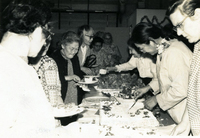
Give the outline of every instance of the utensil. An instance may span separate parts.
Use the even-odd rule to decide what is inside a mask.
[[[109,93],[102,92],[102,94],[110,98],[113,97],[116,101],[118,106],[119,105],[121,104],[117,99],[115,96],[111,96],[111,94]]]
[[[107,70],[105,69],[100,69],[99,72],[99,74],[105,75],[107,72]]]
[[[138,99],[136,99],[133,104],[129,107],[127,112],[136,104],[137,100]]]

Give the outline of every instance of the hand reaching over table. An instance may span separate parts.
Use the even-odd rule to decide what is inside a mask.
[[[113,71],[117,71],[117,68],[115,67],[106,67],[107,72]]]
[[[144,101],[144,105],[146,109],[151,110],[157,105],[157,101],[156,96],[153,96],[148,99]]]
[[[135,89],[134,93],[133,91],[134,98],[135,100],[141,97],[151,89],[151,88],[148,84],[147,86]]]

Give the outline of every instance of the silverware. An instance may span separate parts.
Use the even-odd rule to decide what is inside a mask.
[[[137,100],[138,99],[136,99],[133,104],[129,107],[128,111],[136,104]]]
[[[117,99],[115,96],[111,96],[111,94],[110,93],[106,93],[102,91],[102,94],[110,98],[113,97],[116,101],[118,106],[119,105],[121,104]]]

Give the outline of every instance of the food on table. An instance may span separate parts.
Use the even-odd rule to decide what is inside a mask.
[[[98,89],[115,89],[119,89],[121,90],[118,96],[118,97],[122,97],[124,99],[131,99],[133,98],[132,94],[132,90],[134,87],[134,89],[138,88],[143,87],[145,86],[141,78],[140,78],[135,74],[132,75],[128,72],[115,73],[117,72],[113,73],[109,73],[111,74],[102,75],[99,79],[98,84]]]
[[[101,101],[100,104],[100,125],[121,126],[120,127],[127,125],[127,126],[136,127],[154,127],[159,126],[159,123],[155,117],[152,112],[144,108],[138,108],[139,106],[135,106],[133,107],[138,109],[133,109],[129,111],[131,112],[127,112],[128,106],[126,108],[126,105],[124,104],[117,105],[117,102],[113,101],[112,102],[108,101]],[[135,104],[139,104],[141,103],[137,103]]]

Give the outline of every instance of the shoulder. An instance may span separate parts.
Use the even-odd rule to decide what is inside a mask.
[[[188,54],[192,53],[191,50],[186,46],[188,45],[186,45],[181,41],[176,40],[178,39],[174,39],[170,41],[170,46],[167,51],[169,52],[167,53],[178,53],[176,54],[181,53],[190,53]]]
[[[44,59],[45,64],[49,66],[47,67],[56,67],[57,69],[57,65],[54,59],[46,55],[43,59]]]

